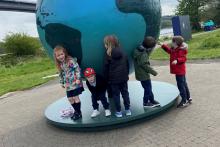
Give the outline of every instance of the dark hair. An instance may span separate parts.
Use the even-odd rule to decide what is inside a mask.
[[[172,42],[174,42],[179,46],[181,46],[184,41],[184,38],[181,36],[175,36],[172,38]]]
[[[145,37],[145,38],[142,44],[145,48],[154,48],[156,46],[156,42],[155,38],[151,37],[152,36],[149,36]]]

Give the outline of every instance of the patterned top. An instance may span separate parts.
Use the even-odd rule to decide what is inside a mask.
[[[69,91],[74,90],[78,88],[83,87],[83,84],[81,79],[81,75],[80,68],[77,62],[77,59],[75,58],[70,58],[68,61],[68,63],[64,62],[61,65],[61,71],[59,75],[60,79],[60,84],[66,88],[66,91]],[[76,80],[80,80],[80,83],[78,84],[77,85]]]

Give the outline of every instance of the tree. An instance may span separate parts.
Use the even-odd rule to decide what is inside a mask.
[[[178,0],[179,4],[177,7],[176,11],[176,15],[189,15],[190,17],[190,19],[193,31],[194,30],[200,30],[201,26],[200,27],[201,15],[208,3],[206,3],[210,1],[208,0]]]
[[[217,4],[216,11],[214,19],[217,24],[220,25],[220,1],[217,1]]]
[[[213,20],[215,23],[220,25],[220,1],[218,0],[212,0],[205,8],[205,9],[201,15],[201,17],[202,21]]]
[[[16,56],[29,55],[33,55],[37,54],[39,49],[40,49],[41,45],[38,39],[33,37],[31,37],[25,34],[17,33],[13,33],[15,34],[10,34],[6,36],[4,40],[3,45],[4,48],[7,53],[11,53]]]

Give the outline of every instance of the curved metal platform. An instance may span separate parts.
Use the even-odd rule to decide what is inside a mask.
[[[66,97],[60,99],[55,102],[47,107],[45,111],[45,115],[48,122],[58,127],[69,130],[84,131],[93,131],[104,130],[121,127],[136,123],[157,116],[171,107],[175,104],[175,101],[179,95],[179,92],[176,86],[168,83],[155,81],[152,82],[153,92],[156,100],[160,102],[161,107],[153,108],[143,108],[143,95],[144,91],[140,83],[136,81],[129,81],[128,83],[131,106],[132,116],[125,116],[124,114],[122,118],[116,118],[114,115],[114,105],[111,98],[110,100],[110,104],[112,115],[111,117],[105,117],[103,108],[101,103],[99,106],[101,113],[97,118],[91,118],[90,116],[93,110],[92,108],[91,95],[87,88],[80,97],[82,105],[82,119],[78,120],[79,121],[74,121],[69,118],[64,118],[66,119],[60,117],[60,110],[67,108],[71,106],[68,101]],[[124,110],[123,103],[121,101],[122,107],[122,111]]]

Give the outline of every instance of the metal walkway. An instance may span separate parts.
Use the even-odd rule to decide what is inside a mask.
[[[19,1],[5,0],[0,0],[0,11],[13,11],[24,12],[35,13],[36,11],[36,3],[24,2]]]

